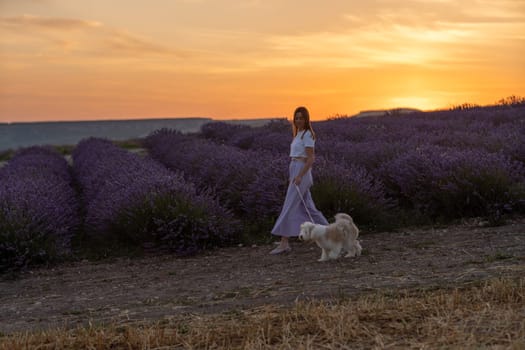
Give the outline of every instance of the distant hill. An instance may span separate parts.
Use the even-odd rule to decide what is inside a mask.
[[[380,117],[384,116],[403,115],[412,113],[417,112],[422,112],[421,110],[412,108],[395,108],[393,109],[370,110],[368,110],[359,112],[358,114],[353,117],[359,118],[362,117]]]
[[[172,119],[148,119],[124,120],[78,121],[48,122],[18,123],[0,123],[0,151],[36,145],[73,145],[88,137],[99,137],[114,140],[124,140],[144,137],[156,130],[163,128],[169,128],[177,130],[183,133],[191,133],[198,132],[203,124],[218,121],[255,127],[263,125],[274,119],[270,118],[262,119],[216,120],[209,118],[174,118]]]

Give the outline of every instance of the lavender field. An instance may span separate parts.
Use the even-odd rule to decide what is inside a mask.
[[[72,153],[73,164],[69,166],[59,154],[42,147],[19,150],[6,166],[0,168],[0,271],[61,258],[80,256],[93,245],[103,255],[114,254],[118,247],[151,248],[183,255],[215,247],[270,239],[269,231],[280,210],[287,184],[288,151],[292,128],[287,120],[276,120],[262,127],[253,127],[216,122],[203,125],[199,133],[185,134],[169,129],[160,129],[150,134],[143,142],[148,155],[140,156],[120,148],[107,140],[92,138],[81,141]],[[358,225],[365,230],[386,230],[409,225],[445,223],[462,218],[481,217],[490,224],[500,224],[508,217],[524,215],[525,208],[525,105],[521,103],[514,105],[471,108],[382,117],[350,118],[341,117],[312,124],[318,136],[312,193],[319,209],[329,218],[341,211],[351,214]]]

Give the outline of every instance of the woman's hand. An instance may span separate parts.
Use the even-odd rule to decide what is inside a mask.
[[[296,176],[293,180],[293,184],[298,185],[300,185],[302,178],[302,176]]]

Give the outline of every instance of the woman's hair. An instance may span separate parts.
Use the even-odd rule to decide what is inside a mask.
[[[306,107],[300,106],[295,109],[293,116],[292,125],[293,134],[294,138],[296,136],[298,132],[297,127],[295,123],[295,116],[297,113],[301,113],[305,121],[305,133],[307,129],[308,130],[310,131],[313,139],[315,140],[315,134],[311,125],[309,113]]]

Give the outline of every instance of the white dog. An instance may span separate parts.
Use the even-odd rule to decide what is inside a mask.
[[[321,258],[317,261],[324,261],[338,258],[342,250],[347,252],[346,257],[353,257],[361,255],[362,248],[358,239],[359,231],[350,215],[343,213],[339,213],[335,215],[335,222],[328,225],[315,224],[311,222],[305,222],[301,225],[301,229],[299,239],[306,241],[315,241],[318,246],[322,249],[322,253]]]

